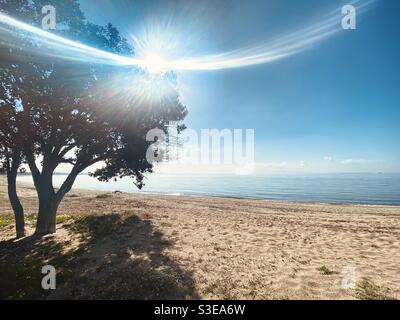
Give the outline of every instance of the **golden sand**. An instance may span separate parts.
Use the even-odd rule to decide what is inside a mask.
[[[153,255],[158,254],[158,267],[162,268],[162,264],[173,264],[190,276],[195,294],[188,294],[186,298],[237,299],[366,299],[377,297],[400,298],[400,207],[390,206],[374,206],[311,204],[288,202],[181,196],[169,196],[117,193],[103,193],[79,190],[73,190],[64,200],[59,210],[59,215],[75,213],[89,215],[103,213],[133,215],[148,223],[154,236],[157,232],[158,242],[149,240],[143,226],[133,225],[108,240],[108,247],[114,246],[131,254],[132,259],[155,259]],[[27,213],[34,213],[36,209],[36,196],[32,186],[22,185],[20,192]],[[6,198],[4,177],[0,179],[0,214],[12,213]],[[91,251],[95,261],[103,254],[107,244],[103,243]],[[14,235],[11,227],[0,232],[0,240],[10,240]],[[58,227],[58,237],[69,237],[62,222]],[[135,249],[145,247],[147,241],[153,241],[151,245],[140,252]]]

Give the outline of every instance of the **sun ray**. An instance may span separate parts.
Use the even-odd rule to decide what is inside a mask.
[[[227,52],[196,57],[177,59],[164,59],[161,52],[149,51],[138,57],[127,57],[103,51],[40,29],[0,13],[0,41],[8,46],[17,46],[10,35],[20,32],[26,33],[35,42],[44,44],[48,49],[40,54],[57,56],[63,59],[77,60],[92,63],[97,63],[122,66],[136,66],[155,74],[170,70],[177,71],[187,71],[196,70],[200,71],[229,69],[273,62],[303,51],[337,33],[341,30],[340,23],[342,17],[340,10],[336,10],[324,19],[307,27],[279,37],[275,40]],[[358,14],[367,11],[376,0],[369,0],[358,5],[359,1],[354,1]],[[140,38],[136,42],[140,43]]]

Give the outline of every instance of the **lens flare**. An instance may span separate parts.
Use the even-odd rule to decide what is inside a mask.
[[[40,54],[57,56],[64,59],[79,60],[85,62],[124,66],[136,66],[155,74],[170,70],[177,71],[184,71],[199,70],[204,71],[237,68],[272,62],[287,57],[305,50],[342,30],[340,23],[342,16],[341,10],[336,10],[323,20],[308,27],[279,37],[275,40],[244,48],[222,53],[190,58],[174,59],[163,59],[160,53],[154,52],[144,53],[139,58],[122,56],[97,49],[59,36],[32,26],[0,13],[0,20],[1,42],[10,47],[18,45],[10,35],[19,35],[18,31],[26,33],[35,43],[43,43],[46,47],[46,51]],[[376,0],[370,0],[356,6],[358,15],[371,7]],[[354,5],[359,3],[355,0]]]
[[[160,74],[167,70],[166,64],[164,60],[159,54],[152,52],[151,52],[144,58],[143,63],[143,67],[151,74]]]

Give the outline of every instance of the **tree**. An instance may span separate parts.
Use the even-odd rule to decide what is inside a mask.
[[[17,111],[20,104],[18,97],[13,94],[12,85],[16,82],[15,78],[12,74],[13,69],[16,69],[16,65],[11,62],[12,50],[6,50],[2,49],[0,53],[1,68],[0,79],[0,171],[7,174],[8,196],[15,216],[17,237],[21,237],[25,236],[24,210],[17,193],[16,180],[18,171],[23,161],[23,157],[21,143],[21,132],[19,132],[17,123],[20,119]],[[13,1],[5,0],[0,0],[0,7],[1,11],[22,19],[29,17],[29,2],[26,0],[17,0]]]
[[[21,135],[17,129],[18,127],[17,122],[19,120],[14,108],[8,104],[3,100],[3,105],[0,109],[0,169],[7,174],[7,183],[9,200],[15,215],[16,227],[16,233],[17,237],[21,237],[25,236],[24,210],[17,194],[16,182],[17,174],[23,159],[21,143]]]
[[[98,162],[104,166],[92,174],[102,181],[125,176],[132,177],[137,187],[142,188],[145,174],[152,172],[153,164],[146,159],[146,152],[151,143],[145,139],[147,132],[155,127],[167,132],[168,125],[183,120],[187,113],[186,109],[179,101],[178,95],[171,81],[171,75],[167,74],[159,78],[170,90],[156,103],[132,97],[131,90],[126,81],[138,75],[146,80],[150,76],[140,70],[121,68],[67,61],[49,55],[45,60],[35,59],[29,62],[18,60],[9,56],[1,66],[2,96],[8,105],[0,108],[1,112],[0,132],[6,133],[9,127],[8,112],[13,113],[12,122],[13,131],[7,135],[14,144],[6,145],[6,139],[2,139],[0,152],[4,164],[10,166],[10,177],[15,173],[11,169],[25,161],[30,168],[39,200],[39,206],[36,233],[41,235],[55,232],[57,208],[71,188],[80,173]],[[69,27],[60,32],[72,39],[81,41],[104,50],[120,54],[133,54],[133,50],[110,23],[104,27],[92,24],[84,20],[83,14],[70,14],[69,10],[64,10],[65,15],[61,17],[63,24]],[[52,178],[56,168],[65,163],[70,165],[70,172],[59,190],[54,188]],[[20,156],[15,163],[8,160],[13,154]],[[33,9],[37,11],[38,5],[43,1],[33,1]],[[77,11],[76,1],[70,0],[73,11]],[[22,48],[17,52],[30,51],[28,47]],[[2,50],[1,56],[7,56],[7,50]],[[118,86],[118,95],[114,94],[115,90],[114,86]]]

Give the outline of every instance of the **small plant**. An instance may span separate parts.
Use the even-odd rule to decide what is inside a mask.
[[[336,271],[331,270],[325,266],[323,266],[317,269],[317,270],[321,272],[322,275],[329,275],[338,274],[338,272]]]
[[[219,279],[213,282],[204,289],[204,293],[207,294],[218,297],[225,300],[231,300],[238,299],[233,291],[233,290],[236,286],[234,282],[231,278],[226,277],[222,279]]]
[[[355,293],[357,298],[361,300],[396,300],[391,294],[390,289],[389,289],[385,287],[374,284],[370,279],[366,278],[364,278],[357,286]]]
[[[110,194],[100,194],[96,196],[96,199],[105,199],[113,196]]]

